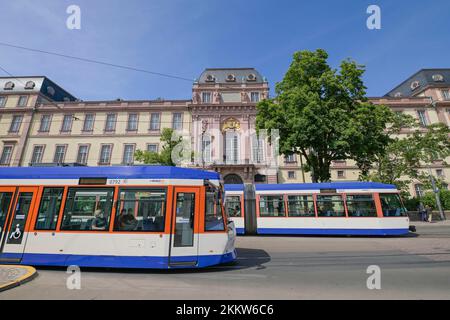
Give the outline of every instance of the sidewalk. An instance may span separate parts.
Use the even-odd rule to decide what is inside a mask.
[[[38,275],[35,268],[27,266],[5,265],[0,265],[0,292],[7,290],[20,285],[33,279]]]
[[[441,220],[436,220],[431,222],[415,221],[410,221],[411,226],[412,225],[421,226],[450,226],[450,220],[440,221]]]

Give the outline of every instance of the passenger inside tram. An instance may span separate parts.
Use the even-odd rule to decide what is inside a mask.
[[[95,216],[92,222],[91,230],[106,230],[107,224],[107,220],[102,209],[98,209],[96,210],[95,211]]]

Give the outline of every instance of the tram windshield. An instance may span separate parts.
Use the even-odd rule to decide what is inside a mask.
[[[392,193],[390,194],[380,194],[380,199],[384,218],[385,217],[392,217],[407,216],[407,211],[405,207],[403,205],[400,198],[399,194]]]

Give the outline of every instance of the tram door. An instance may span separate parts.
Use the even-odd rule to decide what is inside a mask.
[[[169,249],[169,266],[188,266],[197,264],[198,257],[199,237],[198,233],[199,229],[199,220],[200,188],[196,187],[183,188],[181,187],[174,187],[174,202],[172,216],[170,248]]]
[[[14,195],[14,199],[10,198],[10,192],[6,190],[0,189],[0,209],[3,213],[0,213],[4,218],[0,218],[0,225],[3,224],[1,233],[0,252],[0,262],[20,262],[24,253],[27,236],[26,230],[28,222],[35,204],[38,188],[34,187],[19,187]],[[8,201],[14,205],[9,205],[8,206]],[[9,211],[4,210],[9,206]]]

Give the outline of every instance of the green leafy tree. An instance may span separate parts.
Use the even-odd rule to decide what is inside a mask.
[[[435,194],[431,192],[427,192],[421,199],[424,205],[426,205],[430,206],[433,210],[437,210],[438,208],[436,202]],[[441,189],[439,193],[441,203],[443,210],[450,210],[450,190],[445,190]]]
[[[404,116],[403,128],[409,129],[410,133],[393,137],[383,153],[377,156],[374,165],[376,169],[364,178],[368,180],[377,181],[396,185],[401,190],[406,194],[408,191],[408,185],[414,180],[421,182],[426,190],[431,190],[431,185],[430,178],[427,167],[437,160],[442,161],[444,166],[446,164],[444,160],[450,155],[450,142],[449,138],[450,131],[448,127],[442,124],[436,124],[423,128],[414,120],[409,119]],[[438,187],[442,187],[442,181],[435,178]]]
[[[173,139],[174,135],[174,130],[170,128],[163,128],[160,140],[163,144],[160,153],[138,150],[135,153],[135,157],[136,161],[146,164],[156,164],[168,166],[176,166],[172,158],[172,154],[175,148],[182,143],[182,136]]]
[[[295,52],[292,62],[283,80],[276,85],[276,98],[260,102],[257,107],[258,112],[256,120],[257,129],[279,130],[279,151],[285,155],[295,153],[302,155],[306,159],[305,170],[311,172],[313,182],[325,182],[331,179],[330,169],[332,161],[339,160],[353,159],[365,176],[378,155],[383,154],[384,150],[390,139],[385,129],[393,115],[392,111],[385,106],[380,105],[376,106],[368,102],[362,78],[365,68],[348,59],[340,63],[340,72],[330,67],[327,62],[328,55],[323,49],[319,49],[314,52],[308,51]]]

